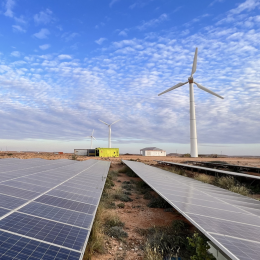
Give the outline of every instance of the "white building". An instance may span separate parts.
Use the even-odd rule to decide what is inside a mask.
[[[146,156],[166,156],[166,151],[163,150],[156,147],[146,147],[148,148],[144,148],[140,150],[141,155]]]

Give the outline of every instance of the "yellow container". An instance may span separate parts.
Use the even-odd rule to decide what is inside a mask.
[[[95,156],[98,157],[119,157],[119,148],[96,148],[95,151]]]

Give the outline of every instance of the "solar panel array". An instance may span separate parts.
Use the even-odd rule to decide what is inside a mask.
[[[141,178],[186,218],[191,222],[213,242],[218,247],[232,259],[247,260],[258,260],[260,256],[260,201],[255,200],[224,189],[189,178],[140,163],[131,161],[122,161],[129,167]]]
[[[209,168],[204,167],[200,166],[196,166],[192,165],[178,163],[165,161],[156,161],[159,163],[167,164],[175,166],[185,167],[186,168],[196,169],[209,172],[213,172],[223,174],[236,176],[240,177],[244,177],[253,179],[257,179],[260,180],[260,176],[253,175],[240,173],[233,172],[221,170]]]
[[[74,260],[82,259],[87,242],[105,182],[108,171],[110,166],[110,162],[95,160],[90,160],[82,162],[67,160],[56,160],[50,161],[39,159],[22,160],[16,159],[0,159],[0,259],[4,259],[8,260],[15,259],[20,260],[24,259],[37,260],[41,259]]]

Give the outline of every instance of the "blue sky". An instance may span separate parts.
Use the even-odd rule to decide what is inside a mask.
[[[141,148],[148,146],[158,146],[169,152],[189,152],[189,93],[186,85],[158,98],[157,94],[179,82],[185,82],[190,74],[195,47],[199,48],[197,71],[194,76],[196,81],[225,97],[221,100],[195,87],[195,96],[199,153],[247,154],[260,155],[260,101],[260,0],[202,0],[198,1],[162,0],[112,0],[108,1],[80,0],[36,0],[0,0],[0,150],[38,150],[71,152],[75,148],[88,148],[91,142],[86,138],[95,128],[96,146],[107,146],[107,127],[97,120],[100,119],[109,123],[121,119],[112,129],[112,144],[123,152],[138,153]]]

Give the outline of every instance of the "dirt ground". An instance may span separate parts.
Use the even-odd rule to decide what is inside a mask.
[[[260,157],[241,157],[209,158],[201,157],[197,158],[175,157],[171,156],[161,157],[147,157],[136,155],[121,155],[117,158],[101,158],[97,157],[77,156],[77,160],[87,160],[92,159],[105,160],[109,160],[113,162],[121,162],[121,160],[128,160],[132,159],[134,160],[138,159],[142,162],[149,164],[156,164],[156,160],[168,161],[180,163],[187,161],[224,161],[231,164],[258,167],[260,167]],[[39,158],[50,160],[63,159],[71,159],[73,154],[72,153],[56,154],[44,152],[38,152],[40,153],[32,152],[13,152],[0,152],[0,158],[18,158],[22,159]]]
[[[107,237],[105,244],[106,253],[99,255],[100,254],[95,255],[90,259],[95,260],[142,260],[144,255],[143,248],[145,243],[144,238],[138,233],[137,229],[147,229],[156,226],[167,226],[171,225],[172,221],[178,219],[190,223],[176,211],[171,212],[167,212],[163,209],[159,208],[149,208],[147,205],[150,200],[143,199],[143,195],[139,194],[136,190],[132,190],[130,195],[128,196],[134,201],[128,202],[124,202],[125,208],[108,209],[109,211],[114,212],[118,215],[121,221],[125,223],[124,230],[128,233],[128,237],[123,241],[118,241],[115,239]],[[125,173],[120,173],[116,181],[114,181],[115,186],[113,188],[114,190],[121,187],[123,182],[132,180],[136,181],[140,181],[142,179],[138,178],[128,177]],[[116,170],[123,166],[121,166],[114,162],[112,165],[112,170]],[[118,205],[121,201],[115,201],[115,204]]]

